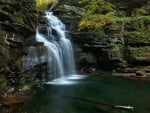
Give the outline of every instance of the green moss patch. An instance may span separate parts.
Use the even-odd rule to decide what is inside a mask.
[[[144,43],[145,44],[149,44],[150,42],[150,32],[140,32],[134,31],[136,32],[129,32],[125,33],[124,38],[125,36],[126,42],[127,44],[138,43],[139,44]]]
[[[129,52],[128,56],[129,60],[136,60],[141,61],[148,60],[149,62],[150,58],[150,46],[146,46],[144,47],[128,47]]]

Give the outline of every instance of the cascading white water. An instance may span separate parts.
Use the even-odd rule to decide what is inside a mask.
[[[60,56],[62,64],[64,68],[64,74],[75,74],[75,67],[73,54],[72,45],[69,39],[67,39],[65,34],[66,30],[65,29],[65,25],[56,17],[51,13],[53,12],[46,12],[46,17],[48,21],[48,30],[50,30],[49,34],[48,34],[49,36],[53,35],[51,31],[52,31],[51,29],[55,30],[57,34],[56,37],[58,39],[54,39],[56,42],[56,46],[57,44],[59,49],[60,47],[60,52],[61,52]],[[57,40],[59,41],[56,41]]]
[[[49,80],[59,78],[58,80],[60,84],[60,81],[64,83],[64,79],[69,78],[74,78],[76,77],[70,75],[75,75],[76,71],[75,70],[74,56],[73,54],[72,45],[70,41],[66,36],[66,34],[65,25],[55,16],[54,16],[52,12],[46,12],[46,16],[45,16],[47,20],[47,30],[48,36],[45,36],[41,33],[39,33],[39,29],[37,27],[36,36],[36,40],[40,42],[43,42],[46,47],[47,47],[48,57],[48,73],[49,77],[48,78]],[[55,79],[54,81],[56,81]],[[51,83],[50,81],[49,83]],[[77,75],[76,76],[77,78]]]

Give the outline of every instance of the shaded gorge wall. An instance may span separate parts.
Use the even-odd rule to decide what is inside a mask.
[[[45,65],[44,71],[46,69],[46,62],[41,62],[40,58],[41,58],[43,54],[46,54],[45,51],[46,50],[42,43],[37,43],[35,40],[35,33],[37,21],[36,1],[34,0],[20,0],[19,2],[16,0],[17,1],[5,0],[1,0],[0,3],[0,17],[1,15],[0,22],[0,57],[1,61],[0,66],[0,93],[5,93],[2,91],[7,91],[7,90],[12,88],[13,86],[14,91],[18,91],[19,89],[18,87],[22,88],[24,85],[33,84],[38,81],[35,80],[42,76],[37,75],[41,72],[36,70],[42,70],[42,66],[44,66]],[[24,66],[24,62],[28,60],[28,62],[32,63],[33,61],[29,60],[31,59],[26,57],[31,56],[33,56],[36,55],[38,60],[36,64],[32,65]],[[32,55],[29,55],[30,51],[30,48],[35,48],[35,52],[32,52]]]
[[[140,66],[148,66],[150,65],[149,54],[150,47],[149,38],[149,27],[150,21],[149,17],[150,11],[149,6],[149,2],[148,0],[136,1],[130,1],[130,2],[114,0],[112,1],[106,0],[109,2],[109,6],[111,3],[113,7],[110,11],[109,7],[103,8],[108,10],[108,12],[111,11],[115,14],[113,16],[109,16],[102,13],[100,17],[99,24],[103,26],[101,26],[95,30],[94,31],[94,28],[89,28],[97,25],[92,25],[90,24],[95,22],[93,17],[93,22],[89,23],[87,22],[89,21],[83,21],[85,26],[80,26],[80,23],[84,16],[83,16],[86,11],[81,10],[82,5],[78,5],[81,7],[75,6],[70,6],[69,4],[64,6],[60,5],[54,10],[54,14],[60,17],[63,22],[67,25],[67,29],[71,32],[72,40],[74,42],[75,46],[75,51],[78,51],[76,55],[76,61],[81,63],[82,61],[85,67],[87,64],[91,65],[95,65],[95,67],[109,69],[126,69],[127,67]],[[80,53],[81,52],[80,56],[78,53]],[[89,20],[91,19],[86,19]],[[93,59],[95,60],[90,60]]]

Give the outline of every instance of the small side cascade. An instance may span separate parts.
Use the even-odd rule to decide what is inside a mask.
[[[79,75],[74,75],[76,74],[75,67],[73,51],[71,42],[67,36],[66,37],[66,32],[65,25],[55,16],[54,16],[52,12],[46,12],[45,16],[47,23],[47,33],[41,33],[39,27],[37,27],[36,36],[36,40],[39,42],[43,42],[47,49],[48,59],[47,57],[48,61],[48,81],[51,81],[49,82],[50,84],[52,80],[56,82],[57,81],[64,83],[64,80],[69,79],[75,78],[74,76],[79,77]]]

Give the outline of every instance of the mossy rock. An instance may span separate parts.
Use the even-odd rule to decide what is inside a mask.
[[[125,25],[124,26],[126,31],[131,31],[140,30],[138,31],[143,30],[148,30],[148,28],[150,24],[150,16],[136,16],[134,17],[122,18],[122,22],[124,22]],[[121,21],[121,20],[117,19],[120,21]]]
[[[150,3],[148,1],[147,4],[146,3],[143,7],[135,8],[132,12],[132,16],[136,16],[145,15],[150,15]]]
[[[129,32],[132,31],[138,30],[139,28],[138,22],[136,21],[129,21],[131,22],[126,22],[124,26],[124,29]]]
[[[150,46],[145,46],[143,47],[128,47],[128,53],[125,54],[127,54],[127,58],[129,58],[126,60],[133,61],[150,61]]]
[[[0,90],[2,90],[6,87],[7,83],[7,82],[6,78],[0,75]]]
[[[141,44],[139,43],[149,44],[150,42],[150,16],[140,16],[138,17],[131,17],[125,20],[127,21],[124,21],[124,37],[127,44],[134,43],[136,43]]]
[[[124,34],[124,38],[125,38],[127,44],[137,43],[140,44],[150,44],[150,32],[146,31],[142,32],[143,31],[139,32],[135,31],[136,32],[127,32]]]
[[[146,74],[147,73],[143,70],[139,70],[137,71],[136,72],[136,76],[145,76]]]
[[[122,25],[119,23],[115,23],[113,24],[112,24],[106,27],[110,30],[108,31],[114,31],[115,32],[120,31]]]

